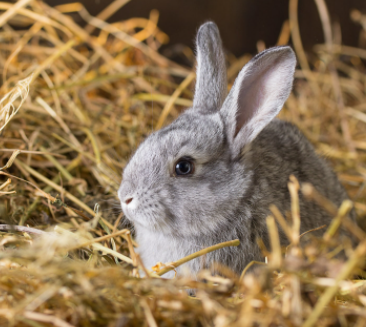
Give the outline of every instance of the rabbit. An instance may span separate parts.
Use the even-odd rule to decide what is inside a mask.
[[[177,268],[178,275],[184,275],[187,271],[195,279],[199,270],[215,262],[228,267],[239,275],[251,260],[263,261],[263,256],[256,241],[259,237],[269,246],[266,218],[270,213],[269,206],[274,203],[284,215],[289,212],[291,203],[288,187],[289,176],[294,175],[300,183],[309,182],[324,196],[338,206],[348,197],[335,174],[324,160],[316,154],[313,147],[299,129],[290,123],[276,118],[292,90],[296,61],[294,51],[288,45],[270,48],[258,54],[243,67],[228,94],[224,53],[218,29],[214,22],[207,22],[200,27],[196,37],[197,60],[197,77],[192,108],[187,109],[171,124],[151,134],[138,148],[125,168],[118,194],[125,217],[134,224],[138,245],[138,251],[145,265],[149,269],[158,262],[169,263],[207,247],[221,242],[240,239],[240,246],[223,248],[191,261]],[[329,223],[332,217],[315,203],[304,199],[300,193],[301,233]],[[284,233],[280,233],[281,244],[288,243]],[[176,274],[172,271],[165,275],[169,278]],[[321,236],[322,230],[314,233]]]

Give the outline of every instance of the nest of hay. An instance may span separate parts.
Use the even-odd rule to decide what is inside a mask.
[[[366,281],[362,278],[366,255],[366,236],[362,229],[366,212],[365,194],[366,106],[365,50],[336,44],[337,34],[333,35],[324,1],[316,0],[323,25],[326,43],[315,47],[315,54],[306,56],[302,47],[297,22],[297,0],[291,0],[289,21],[284,24],[277,44],[287,44],[291,38],[299,60],[294,89],[280,116],[295,123],[313,143],[318,152],[330,160],[354,202],[346,201],[337,209],[308,185],[301,191],[336,217],[320,239],[310,238],[305,247],[300,245],[298,199],[299,185],[293,177],[288,183],[292,197],[292,223],[286,221],[274,206],[267,222],[270,233],[271,249],[262,248],[267,264],[254,262],[256,275],[245,270],[239,277],[222,266],[220,276],[212,276],[209,271],[202,271],[197,282],[186,278],[163,279],[163,273],[186,261],[222,246],[235,246],[236,240],[203,250],[178,262],[158,264],[154,267],[145,267],[134,250],[136,245],[129,229],[123,229],[124,221],[116,196],[123,169],[132,152],[150,132],[168,123],[192,103],[192,87],[195,76],[193,69],[179,66],[158,53],[158,48],[169,39],[157,26],[158,13],[152,10],[149,19],[138,18],[110,24],[105,21],[127,1],[116,0],[96,17],[92,17],[81,4],[75,3],[51,8],[41,1],[21,0],[14,4],[0,2],[0,62],[2,82],[0,92],[0,246],[0,326],[222,326],[366,326]],[[244,64],[251,58],[248,54],[238,59],[228,54],[228,76],[231,84]],[[338,238],[337,231],[342,224],[361,241],[354,248],[349,240]],[[278,226],[284,230],[290,241],[289,248],[281,249],[278,238]],[[363,39],[366,33],[366,17],[354,10],[350,18],[363,26]],[[356,209],[360,228],[346,218],[353,205]],[[86,27],[77,26],[70,13],[85,21]],[[344,249],[347,259],[342,261],[335,255]],[[186,289],[196,289],[196,297],[190,297]],[[259,51],[266,46],[261,42],[257,43]],[[195,63],[188,49],[185,54]],[[144,269],[146,277],[139,276]]]

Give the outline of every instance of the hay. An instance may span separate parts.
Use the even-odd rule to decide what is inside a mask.
[[[0,326],[228,326],[364,326],[366,322],[366,281],[362,279],[366,253],[366,234],[346,217],[353,203],[345,201],[339,209],[317,194],[311,185],[304,185],[302,190],[305,195],[319,203],[336,217],[321,239],[299,235],[298,184],[293,177],[289,182],[292,204],[293,224],[289,224],[275,207],[271,207],[272,215],[267,218],[271,242],[271,250],[260,244],[269,264],[252,262],[256,275],[244,270],[241,276],[235,276],[228,268],[220,267],[220,276],[213,276],[207,271],[201,271],[198,282],[183,278],[168,280],[158,277],[193,257],[215,249],[207,249],[174,263],[163,263],[153,267],[145,267],[133,249],[136,245],[129,230],[122,227],[124,222],[116,197],[122,171],[132,152],[151,131],[172,121],[183,108],[191,104],[194,72],[169,61],[158,53],[158,48],[169,39],[157,26],[158,13],[152,10],[149,19],[135,18],[112,24],[105,23],[109,16],[125,4],[127,0],[117,0],[96,17],[92,17],[79,2],[52,8],[39,1],[23,0],[13,4],[0,2],[0,65],[2,72],[0,111],[0,218]],[[333,35],[324,1],[316,0],[327,44],[315,46],[316,56],[306,56],[302,46],[297,21],[297,0],[290,0],[289,21],[284,24],[277,44],[287,44],[291,35],[301,69],[297,70],[294,89],[280,116],[295,123],[313,143],[319,152],[330,160],[354,202],[360,226],[365,225],[366,145],[366,105],[365,50],[348,47],[335,43],[339,35]],[[239,58],[229,57],[228,75],[231,83],[250,55]],[[354,249],[348,239],[340,240],[336,234],[341,224],[361,241]],[[276,221],[292,244],[286,249],[280,248]],[[365,28],[366,17],[354,10],[351,18]],[[88,24],[83,29],[70,18],[69,13],[82,18]],[[344,248],[348,259],[342,262],[336,256]],[[197,288],[197,298],[191,298],[185,290]],[[305,247],[298,244],[301,237],[310,238]],[[258,42],[258,50],[266,46]],[[142,270],[147,277],[139,277]],[[215,247],[237,244],[222,244]]]

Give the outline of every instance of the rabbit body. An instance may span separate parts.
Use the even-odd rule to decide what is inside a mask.
[[[196,89],[193,107],[187,110],[168,126],[152,134],[141,144],[125,169],[119,195],[125,215],[135,226],[138,249],[144,263],[149,269],[158,262],[169,263],[209,246],[225,241],[240,239],[240,246],[221,249],[208,254],[203,258],[197,258],[178,268],[178,273],[183,274],[185,267],[194,277],[202,267],[208,267],[215,262],[226,265],[239,274],[251,260],[263,261],[263,257],[256,241],[260,237],[268,247],[269,241],[266,223],[270,205],[275,204],[284,215],[290,211],[291,201],[287,185],[290,175],[294,175],[299,181],[311,183],[321,194],[339,206],[348,196],[334,173],[323,159],[317,156],[312,145],[294,125],[274,118],[281,109],[291,90],[296,60],[290,47],[278,47],[267,50],[256,56],[243,68],[227,96],[225,61],[217,27],[212,23],[206,23],[200,28],[197,38],[198,63]],[[329,223],[332,217],[313,202],[304,200],[300,193],[301,233]],[[287,240],[284,234],[280,232],[281,243],[286,244]],[[175,272],[170,272],[165,276],[172,277]]]

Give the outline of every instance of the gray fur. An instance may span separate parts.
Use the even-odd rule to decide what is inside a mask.
[[[213,22],[209,22],[201,26],[197,34],[196,42],[197,46],[197,69],[196,74],[197,76],[195,90],[195,95],[193,103],[193,107],[197,110],[203,109],[207,112],[215,112],[221,107],[227,94],[227,84],[225,58],[221,40],[217,26]]]
[[[241,246],[221,249],[207,255],[205,259],[198,258],[186,264],[193,276],[204,266],[217,262],[226,265],[239,274],[251,260],[264,260],[256,242],[256,238],[262,238],[268,247],[269,243],[265,220],[269,213],[269,205],[274,203],[284,215],[290,210],[290,198],[287,186],[290,174],[295,175],[300,182],[310,182],[322,194],[339,206],[347,195],[336,176],[323,159],[316,155],[313,147],[298,129],[291,124],[274,118],[281,109],[291,90],[296,60],[293,52],[288,46],[269,49],[256,56],[243,68],[225,101],[226,85],[225,63],[220,39],[216,24],[209,22],[199,28],[197,40],[198,63],[197,70],[198,77],[194,105],[170,125],[152,134],[141,144],[125,169],[121,186],[118,193],[125,216],[134,223],[140,253],[145,264],[149,269],[158,262],[169,263],[208,246],[238,238]],[[329,223],[332,217],[312,202],[304,201],[301,195],[301,232]],[[195,164],[195,173],[188,177],[177,177],[174,173],[174,166],[177,160],[185,156],[193,157]],[[286,244],[287,240],[281,233],[281,244]],[[184,265],[177,272],[183,273]]]

